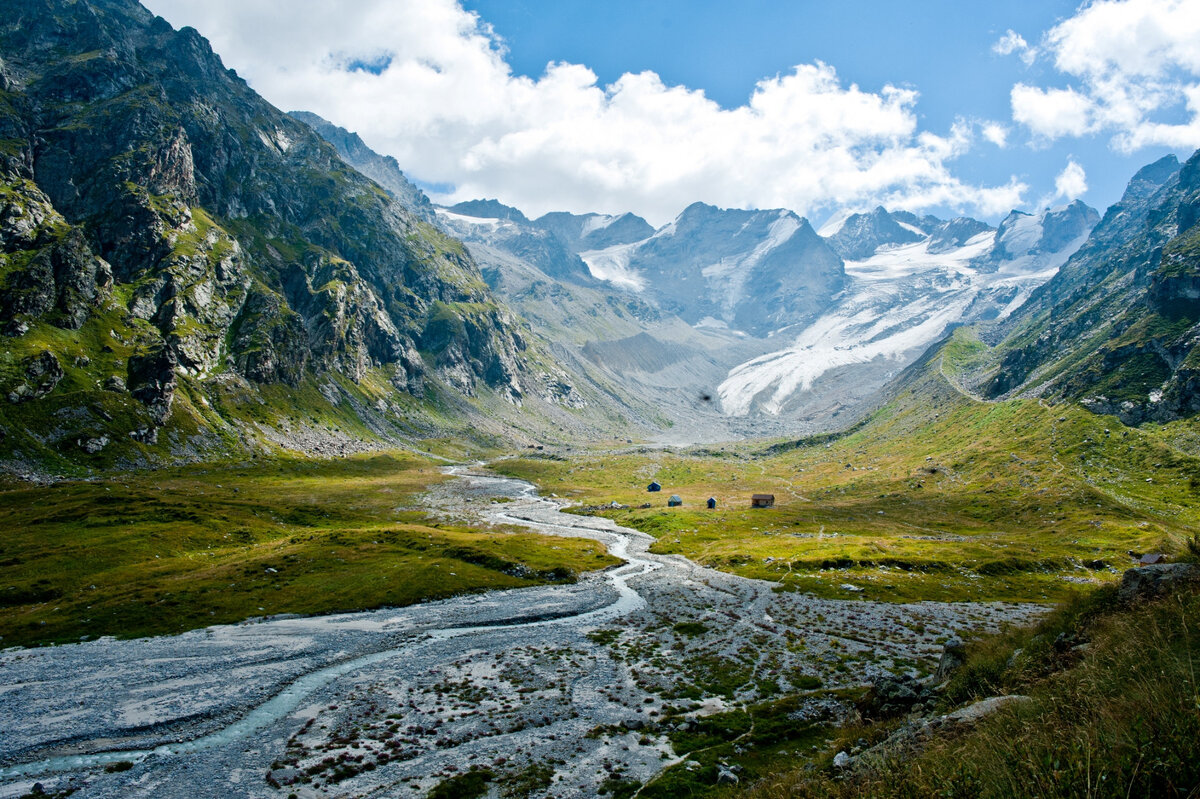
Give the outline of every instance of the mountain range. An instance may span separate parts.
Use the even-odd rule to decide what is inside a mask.
[[[1031,214],[1013,210],[997,227],[966,217],[946,219],[881,208],[839,213],[818,229],[788,209],[722,209],[697,201],[657,230],[635,214],[550,213],[534,219],[496,200],[479,199],[439,208],[387,157],[374,152],[359,136],[309,112],[281,113],[252,91],[193,29],[176,30],[131,0],[71,3],[13,0],[0,31],[0,321],[6,349],[0,364],[5,463],[62,467],[143,464],[281,447],[321,451],[330,442],[407,441],[457,430],[512,439],[625,435],[679,442],[816,431],[853,422],[881,400],[883,387],[954,328],[974,324],[987,348],[965,389],[990,398],[1031,395],[1073,399],[1136,423],[1196,412],[1197,182],[1195,162],[1165,159],[1142,169],[1104,217],[1080,202]]]

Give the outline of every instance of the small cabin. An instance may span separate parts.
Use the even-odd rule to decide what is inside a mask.
[[[661,485],[656,481],[650,483],[647,487],[647,492],[657,492],[661,491]]]
[[[668,500],[668,506],[673,507],[682,506],[682,500],[679,495],[671,495]]]
[[[772,494],[753,494],[751,498],[751,506],[755,508],[766,508],[773,507],[775,500],[775,496]]]
[[[1161,553],[1148,553],[1141,556],[1139,560],[1139,565],[1143,566],[1164,563],[1168,561],[1165,555]]]
[[[716,509],[717,503],[715,497],[710,497],[707,501],[707,508],[711,510]]]

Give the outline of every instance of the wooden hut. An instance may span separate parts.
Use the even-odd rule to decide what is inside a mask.
[[[710,497],[707,501],[707,508],[711,510],[716,509],[717,503],[715,497]]]
[[[671,495],[668,500],[668,506],[673,507],[682,506],[682,500],[679,495]]]
[[[766,508],[773,507],[775,500],[775,496],[772,494],[753,494],[751,500],[751,506],[755,508]]]
[[[656,481],[652,481],[647,487],[647,492],[657,492],[661,491],[661,485]]]

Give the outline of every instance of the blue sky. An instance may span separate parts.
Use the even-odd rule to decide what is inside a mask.
[[[834,66],[842,79],[874,92],[889,83],[907,85],[921,92],[917,112],[925,128],[946,131],[958,117],[1005,120],[1010,116],[1010,88],[1019,81],[1061,86],[1065,84],[1047,65],[993,52],[993,45],[1010,29],[1032,40],[1075,12],[1079,2],[1058,0],[1034,2],[965,3],[947,0],[907,3],[866,0],[815,3],[774,0],[744,0],[739,3],[687,0],[595,3],[584,0],[468,0],[463,5],[491,24],[508,49],[507,61],[517,73],[537,78],[553,60],[587,64],[605,85],[626,72],[653,70],[667,82],[699,88],[727,109],[746,103],[758,79],[786,71],[796,64],[820,60]],[[1103,209],[1118,199],[1133,171],[1171,151],[1185,158],[1191,152],[1159,146],[1127,154],[1111,150],[1107,135],[1093,134],[1050,145],[1027,146],[1018,135],[1009,149],[981,148],[958,159],[956,172],[968,180],[1002,182],[1014,173],[1031,184],[1030,204],[1053,191],[1053,180],[1072,156],[1085,168],[1089,189],[1080,198]]]
[[[349,6],[318,0],[209,0],[151,0],[147,5],[176,25],[191,24],[209,37],[226,62],[280,108],[311,110],[361,134],[376,149],[394,155],[409,175],[444,191],[441,201],[493,196],[535,215],[550,210],[636,211],[660,225],[694,199],[734,207],[790,207],[818,222],[837,208],[885,205],[948,215],[963,213],[995,221],[1013,205],[1026,210],[1079,198],[1102,209],[1115,200],[1135,169],[1171,151],[1185,158],[1200,142],[1200,2],[1180,0],[1104,0],[1082,7],[1073,2],[951,3],[829,2],[605,2],[507,0],[366,0]]]

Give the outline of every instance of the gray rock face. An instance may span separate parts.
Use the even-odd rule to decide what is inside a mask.
[[[924,237],[924,231],[914,230],[911,223],[905,225],[882,207],[877,207],[872,212],[857,214],[848,217],[839,230],[828,238],[830,246],[843,258],[850,260],[860,260],[871,256],[881,246],[889,244],[900,244],[916,242]]]
[[[1200,578],[1200,568],[1191,563],[1166,563],[1139,567],[1127,570],[1124,574],[1117,594],[1121,601],[1130,602],[1145,598],[1150,598],[1163,594],[1182,581]]]
[[[439,225],[468,244],[484,248],[479,257],[486,264],[488,260],[487,250],[496,250],[531,265],[548,277],[580,285],[593,286],[597,284],[583,261],[554,232],[534,226],[519,210],[503,206],[493,200],[461,203],[449,209],[444,209],[438,216]],[[484,274],[490,285],[496,285],[497,277],[485,268]]]
[[[453,213],[483,219],[500,219],[519,223],[523,225],[531,225],[530,220],[519,210],[513,207],[505,205],[494,199],[481,199],[461,202],[446,209]]]
[[[1130,182],[1122,199],[1108,210],[1078,252],[1030,300],[1002,331],[1007,337],[996,350],[997,363],[983,390],[989,397],[1029,393],[1079,401],[1096,412],[1117,414],[1126,424],[1177,419],[1200,411],[1193,355],[1200,318],[1200,225],[1200,152],[1181,167],[1172,155],[1141,169]],[[1056,236],[1068,235],[1079,214],[1064,213]]]
[[[368,147],[359,135],[336,125],[313,113],[305,111],[293,111],[288,114],[312,127],[325,141],[332,145],[345,162],[380,185],[408,210],[416,216],[428,222],[434,222],[434,208],[426,194],[406,177],[394,157],[381,155]]]
[[[813,230],[807,221],[786,210],[750,211],[722,209],[696,202],[651,238],[631,246],[623,255],[627,269],[644,280],[644,293],[653,297],[660,307],[693,325],[711,317],[752,335],[762,335],[783,327],[812,320],[843,287],[846,279],[841,259]]]
[[[544,215],[533,221],[533,225],[554,234],[575,254],[623,244],[629,244],[649,238],[655,232],[653,227],[642,218],[630,213],[614,216],[592,213],[579,215],[565,212],[552,212]]]
[[[358,382],[371,368],[383,368],[397,389],[421,393],[427,365],[418,351],[431,314],[470,314],[471,345],[430,350],[427,356],[468,390],[487,382],[512,395],[520,391],[520,339],[511,316],[501,313],[465,248],[428,223],[433,211],[420,193],[398,196],[412,188],[385,158],[377,165],[395,200],[353,169],[307,125],[275,110],[224,65],[192,28],[176,31],[133,1],[14,0],[5,7],[6,18],[21,22],[0,28],[6,101],[0,111],[0,195],[0,320],[6,335],[21,335],[38,324],[79,331],[104,312],[112,315],[103,325],[129,350],[127,383],[154,426],[167,421],[179,377],[204,381],[231,372],[250,381],[299,383],[304,375],[336,372]],[[349,159],[370,153],[356,136],[333,130]],[[40,396],[32,384],[26,393],[10,385],[23,402]]]

